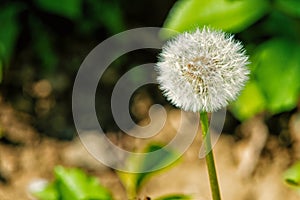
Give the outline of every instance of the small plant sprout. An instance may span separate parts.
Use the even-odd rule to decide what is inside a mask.
[[[210,152],[211,146],[209,127],[209,123],[207,113],[216,111],[228,105],[228,103],[236,99],[248,79],[249,71],[247,67],[248,63],[248,57],[245,52],[241,43],[233,39],[232,35],[206,27],[202,29],[197,29],[193,32],[186,32],[179,35],[168,42],[163,47],[156,68],[158,75],[158,82],[163,93],[170,102],[176,106],[186,111],[200,112],[200,121],[202,129],[202,135],[206,149],[209,151],[206,156],[206,160],[213,200],[221,200],[212,150]]]

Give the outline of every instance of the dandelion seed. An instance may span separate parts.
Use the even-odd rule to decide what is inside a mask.
[[[232,35],[205,27],[202,30],[198,29],[194,32],[186,32],[179,35],[165,44],[159,57],[159,61],[156,66],[158,74],[158,81],[161,89],[168,100],[176,106],[181,108],[186,111],[196,112],[201,111],[212,112],[228,105],[229,102],[235,100],[248,78],[249,71],[247,68],[248,58],[240,42],[234,40]]]

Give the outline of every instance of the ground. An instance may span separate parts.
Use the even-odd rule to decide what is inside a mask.
[[[234,133],[223,133],[214,149],[216,163],[223,199],[234,200],[261,200],[265,199],[280,200],[286,199],[293,200],[299,199],[299,195],[284,183],[282,177],[283,172],[296,160],[300,158],[300,112],[294,111],[284,116],[285,125],[278,134],[273,132],[272,125],[277,120],[282,120],[280,115],[271,120],[266,120],[264,115],[257,116],[240,124],[234,129]],[[0,104],[0,125],[1,129],[0,150],[0,200],[27,199],[33,199],[28,192],[28,188],[35,182],[42,179],[53,180],[53,168],[57,165],[82,168],[88,173],[99,177],[102,184],[111,189],[115,199],[120,200],[126,199],[126,193],[115,172],[100,163],[88,154],[77,137],[69,141],[61,140],[41,134],[31,125],[31,116],[25,113],[17,111],[1,97]],[[170,168],[165,170],[150,178],[139,193],[137,198],[143,199],[147,197],[154,198],[163,195],[175,193],[191,194],[195,200],[210,199],[210,192],[205,164],[205,160],[198,157],[201,140],[198,136],[178,163]],[[168,118],[164,127],[159,134],[149,140],[153,141],[167,142],[173,137],[180,118],[180,111],[167,106]],[[109,132],[108,136],[112,141],[126,149],[141,149],[148,141],[135,139],[119,132]],[[140,124],[148,123],[147,115],[141,114],[144,118],[140,120]]]

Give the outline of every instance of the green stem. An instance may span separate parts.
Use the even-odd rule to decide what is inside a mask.
[[[208,151],[209,151],[206,155],[206,161],[208,172],[210,183],[211,190],[212,194],[212,199],[215,200],[221,200],[220,194],[218,181],[216,171],[214,162],[214,158],[212,149],[211,144],[211,139],[209,129],[209,124],[208,119],[207,112],[200,112],[200,121],[202,129],[202,137],[204,141],[205,145],[205,150]]]

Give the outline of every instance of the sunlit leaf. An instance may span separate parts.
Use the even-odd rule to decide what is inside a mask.
[[[276,5],[278,9],[283,11],[294,16],[300,17],[300,1],[298,0],[275,0],[276,4],[274,5]]]
[[[180,32],[193,29],[196,27],[201,27],[205,25],[209,25],[215,28],[221,29],[226,31],[235,32],[239,32],[243,30],[248,27],[259,19],[268,11],[269,7],[267,0],[179,0],[174,6],[171,10],[165,22],[164,27],[167,28],[173,29]]]
[[[241,94],[236,101],[231,104],[230,109],[234,115],[236,117],[240,120],[245,120],[253,116],[258,113],[262,112],[266,109],[266,105],[265,98],[262,93],[256,82],[252,80],[245,87],[242,91]]]
[[[264,95],[266,99],[267,105],[266,103],[267,109],[273,113],[277,113],[285,111],[289,111],[295,107],[299,99],[300,91],[300,83],[299,79],[300,75],[300,45],[294,42],[284,39],[274,39],[261,45],[258,49],[256,53],[254,64],[256,65],[254,73],[259,87]]]
[[[48,12],[63,16],[71,19],[75,19],[80,17],[81,16],[81,12],[82,0],[34,0],[34,1],[38,7],[39,6],[42,9]]]
[[[285,171],[284,176],[284,181],[291,186],[295,186],[300,187],[300,162],[296,162],[295,164],[290,167],[290,168]]]
[[[62,200],[110,200],[111,196],[108,191],[104,187],[100,185],[99,181],[95,177],[87,176],[82,170],[74,168],[75,169],[67,169],[60,166],[55,168],[55,173],[58,183],[59,192],[60,192]]]

